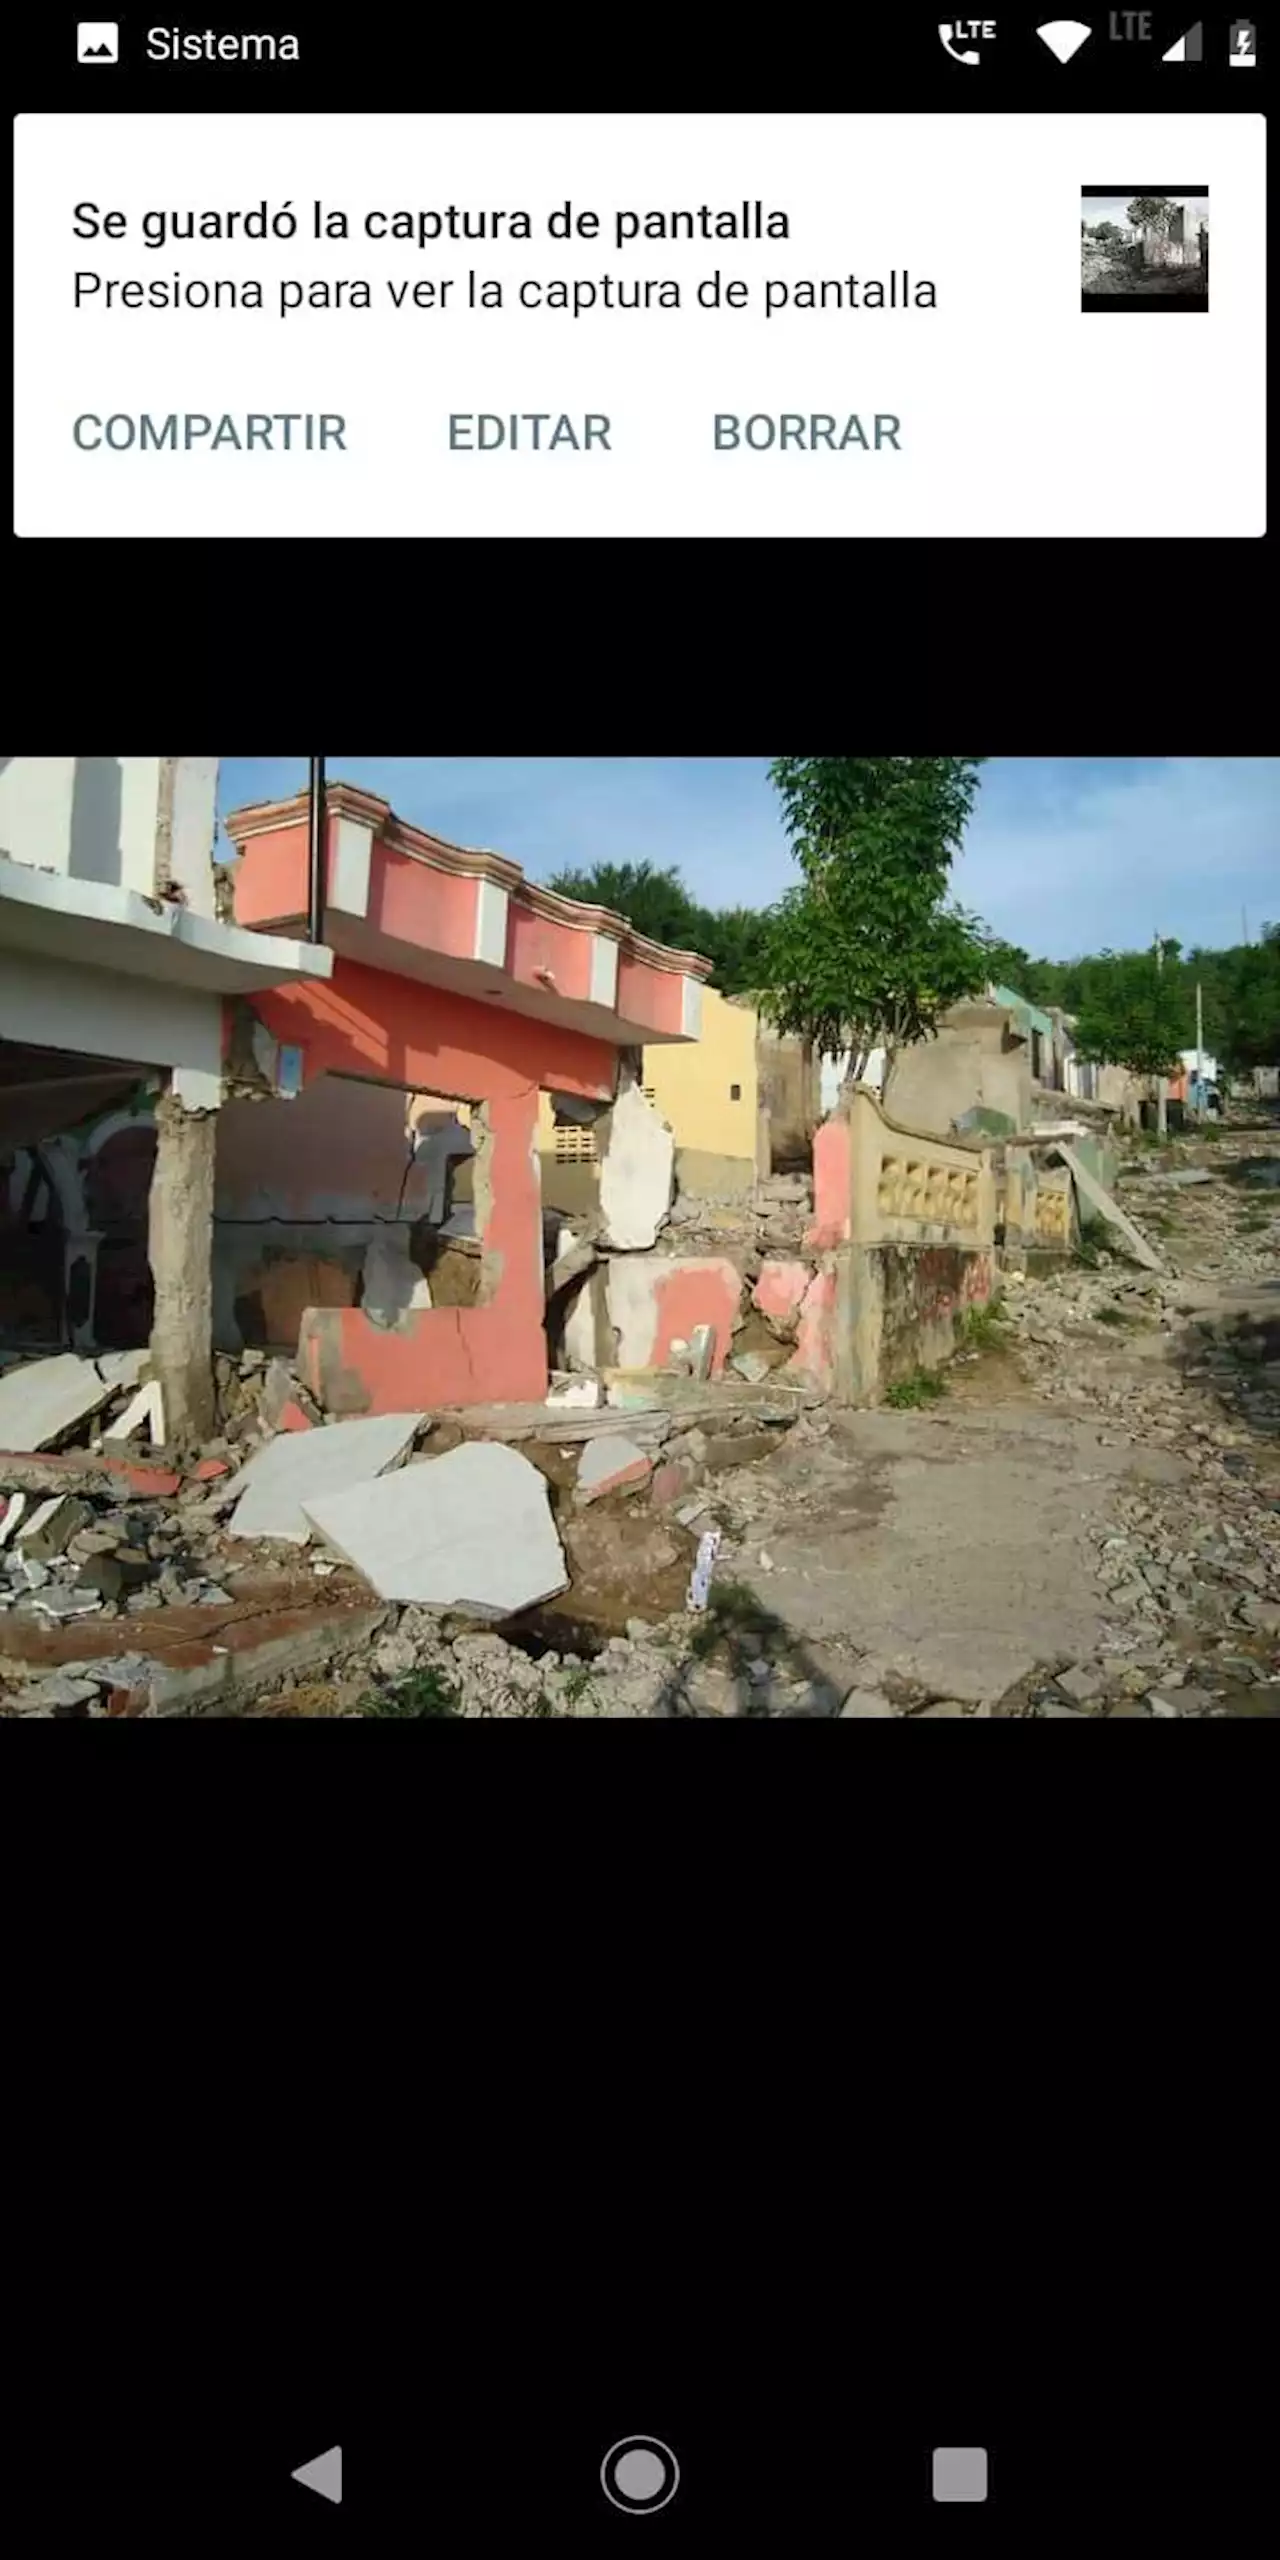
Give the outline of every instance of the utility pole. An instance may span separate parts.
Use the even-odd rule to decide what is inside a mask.
[[[1162,1075],[1156,1078],[1157,1134],[1163,1139],[1167,1134],[1167,1101],[1166,1078]],[[1162,973],[1163,963],[1163,947],[1162,938],[1157,930],[1155,937],[1155,952],[1158,978]]]

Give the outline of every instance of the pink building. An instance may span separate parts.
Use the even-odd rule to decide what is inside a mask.
[[[543,1224],[537,1149],[538,1094],[545,1089],[587,1108],[612,1102],[622,1051],[698,1038],[706,959],[654,945],[610,912],[566,900],[528,881],[518,865],[495,853],[458,848],[398,819],[384,800],[339,782],[327,792],[321,881],[323,941],[333,953],[332,976],[278,985],[228,1015],[228,1071],[233,1095],[221,1113],[218,1215],[228,1234],[257,1222],[307,1231],[373,1202],[382,1216],[398,1169],[412,1170],[403,1137],[407,1100],[418,1093],[471,1105],[477,1255],[470,1303],[405,1304],[388,1318],[351,1303],[301,1306],[297,1340],[304,1376],[330,1413],[372,1412],[544,1397],[547,1385]],[[239,854],[234,892],[237,923],[276,936],[305,932],[311,894],[307,795],[239,809],[225,823]],[[371,1096],[364,1140],[354,1134],[352,1079]]]

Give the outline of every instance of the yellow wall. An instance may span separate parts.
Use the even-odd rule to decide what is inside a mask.
[[[750,1007],[734,1004],[710,988],[703,988],[701,1037],[695,1042],[647,1047],[643,1053],[643,1085],[661,1115],[669,1122],[679,1149],[755,1162],[758,1088],[756,1057],[757,1016]],[[556,1154],[556,1135],[550,1096],[544,1091],[539,1098],[537,1150],[546,1158]],[[590,1132],[561,1141],[577,1155]]]
[[[751,1007],[733,1003],[710,988],[703,989],[701,1035],[696,1043],[648,1047],[643,1054],[643,1082],[656,1107],[671,1125],[678,1148],[755,1161],[757,1120],[756,1015]]]

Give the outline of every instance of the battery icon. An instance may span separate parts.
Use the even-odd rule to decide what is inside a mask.
[[[1233,22],[1230,33],[1229,67],[1256,67],[1256,30],[1253,24],[1247,21]]]

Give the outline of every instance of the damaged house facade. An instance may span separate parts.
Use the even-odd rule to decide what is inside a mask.
[[[452,845],[342,782],[230,814],[231,862],[217,862],[215,759],[0,759],[0,1716],[243,1712],[380,1712],[366,1685],[426,1672],[436,1713],[697,1713],[702,1660],[685,1620],[705,1609],[721,1539],[755,1515],[755,1474],[796,1434],[788,1465],[833,1429],[822,1404],[871,1405],[948,1361],[1007,1272],[1070,1253],[1084,1202],[1141,1262],[1160,1258],[1114,1201],[1111,1114],[1072,1096],[1069,1024],[1008,999],[953,1009],[934,1038],[883,1061],[883,1091],[842,1085],[823,1116],[820,1061],[708,987],[709,961],[650,942],[620,916],[543,890],[500,854]],[[831,1712],[828,1674],[785,1680],[786,1712]]]
[[[813,1054],[764,1033],[751,1009],[707,989],[709,961],[648,941],[620,917],[541,888],[501,854],[459,847],[400,819],[383,799],[343,783],[230,813],[231,864],[215,864],[216,759],[12,759],[0,769],[0,1366],[64,1349],[87,1356],[144,1349],[164,1402],[153,1440],[199,1442],[241,1358],[284,1353],[313,1420],[542,1403],[557,1373],[625,1404],[657,1373],[759,1384],[775,1372],[846,1401],[871,1401],[900,1375],[946,1353],[957,1316],[992,1293],[999,1246],[1070,1247],[1076,1176],[1051,1143],[1074,1079],[1068,1026],[1003,989],[946,1017],[936,1038],[896,1053],[883,1090],[840,1091],[823,1119]],[[1105,1114],[1074,1128],[1086,1173],[1109,1185]]]
[[[723,1375],[731,1358],[750,1381],[782,1367],[831,1394],[872,1397],[991,1282],[990,1114],[957,1110],[956,1070],[978,1033],[967,1022],[898,1061],[884,1108],[864,1089],[820,1123],[816,1062],[705,986],[709,962],[646,940],[619,917],[541,889],[501,854],[459,847],[403,821],[378,797],[346,785],[230,813],[231,865],[214,863],[216,759],[27,760],[0,770],[4,1286],[0,1338],[26,1357],[63,1346],[85,1355],[145,1347],[164,1400],[159,1440],[190,1443],[211,1430],[213,1361],[283,1351],[313,1412],[335,1418],[542,1401],[554,1372]]]
[[[214,861],[217,760],[212,758],[0,758],[0,1339],[29,1351],[151,1346],[173,1433],[194,1438],[211,1429],[209,1233],[217,1123],[224,1087],[225,1008],[275,987],[328,981],[333,954],[290,933],[259,935],[219,914]]]
[[[295,1344],[301,1378],[325,1412],[351,1414],[543,1399],[549,1382],[548,1312],[602,1250],[652,1244],[671,1198],[671,1138],[643,1100],[639,1060],[646,1049],[697,1040],[708,961],[649,942],[615,916],[535,886],[504,856],[456,847],[399,820],[384,801],[339,783],[326,794],[322,926],[333,969],[323,984],[289,980],[252,999],[252,1029],[238,1070],[247,1080],[223,1121],[214,1233],[215,1288],[224,1338],[243,1337],[266,1302],[266,1337]],[[309,806],[304,798],[232,812],[236,920],[256,932],[287,937],[308,917]],[[538,1152],[545,1095],[556,1123],[591,1131],[601,1169],[594,1236],[575,1238],[543,1202]],[[465,1166],[470,1218],[454,1208]],[[293,1265],[292,1296],[279,1274]]]

